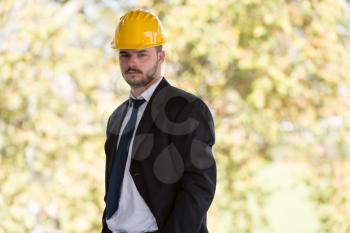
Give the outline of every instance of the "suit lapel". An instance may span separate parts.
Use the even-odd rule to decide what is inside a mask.
[[[170,86],[164,77],[163,79],[159,84],[152,95],[140,121],[139,125],[136,132],[133,144],[132,153],[132,158],[138,159],[142,159],[142,155],[138,156],[142,143],[147,139],[150,140],[148,146],[153,145],[153,140],[152,135],[147,135],[153,125],[157,120],[158,116],[159,118],[160,109],[164,109],[166,103],[164,94],[166,94],[163,89]],[[147,154],[147,151],[143,151],[144,154]]]
[[[164,77],[163,79],[159,84],[152,95],[148,104],[141,119],[136,132],[133,144],[132,153],[132,158],[139,157],[135,155],[140,154],[142,157],[142,153],[138,153],[140,149],[142,144],[145,140],[147,138],[152,140],[147,133],[149,132],[152,126],[155,122],[159,116],[160,111],[158,110],[164,108],[162,105],[166,104],[164,93],[164,90],[161,94],[162,96],[158,95],[163,88],[170,86]],[[108,171],[110,171],[115,155],[114,150],[115,150],[120,133],[120,129],[125,116],[127,112],[128,100],[126,100],[120,107],[115,114],[111,120],[111,125],[108,130],[107,143],[110,157],[109,162]],[[154,145],[151,142],[150,145]]]
[[[126,114],[128,105],[128,100],[126,100],[121,106],[119,110],[118,109],[115,115],[112,120],[112,124],[111,124],[109,133],[114,134],[118,136],[119,134],[120,128],[122,124],[124,118]]]
[[[108,169],[108,174],[110,170],[116,153],[114,153],[114,151],[116,147],[120,132],[119,133],[124,118],[127,112],[128,100],[126,100],[120,107],[115,114],[110,120],[111,121],[111,125],[107,131],[107,142],[106,142],[108,154],[107,158],[107,160],[109,156]]]

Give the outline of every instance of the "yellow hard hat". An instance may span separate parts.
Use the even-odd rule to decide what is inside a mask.
[[[153,47],[161,45],[165,43],[161,22],[160,22],[159,18],[148,11],[140,9],[132,11],[130,11],[120,18],[119,24],[116,29],[114,41],[112,41],[112,49],[140,49]]]

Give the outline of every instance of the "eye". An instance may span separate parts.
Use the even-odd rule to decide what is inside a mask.
[[[146,57],[148,55],[144,53],[140,53],[139,52],[138,57]]]
[[[130,55],[126,53],[120,53],[119,56],[121,58],[126,58],[130,57]]]

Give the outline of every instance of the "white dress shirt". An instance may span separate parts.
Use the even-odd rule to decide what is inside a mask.
[[[131,140],[122,184],[118,210],[113,214],[111,218],[106,220],[109,229],[114,233],[140,233],[156,231],[158,228],[155,218],[147,205],[139,193],[137,189],[130,173],[131,154],[135,133],[143,113],[155,89],[163,78],[161,78],[153,84],[136,99],[141,99],[142,98],[146,100],[139,108],[134,132]],[[128,109],[120,130],[122,133],[130,118],[132,110],[132,107],[129,103]],[[130,97],[135,99],[131,94],[130,92]],[[119,144],[120,137],[119,136],[118,143]]]

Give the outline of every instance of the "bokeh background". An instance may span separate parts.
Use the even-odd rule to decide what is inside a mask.
[[[350,4],[348,0],[138,0],[129,1],[97,0],[0,0],[0,233],[13,233],[100,232],[103,207],[105,154],[103,150],[106,122],[110,113],[128,96],[128,88],[120,74],[116,52],[111,49],[110,45],[118,19],[129,9],[144,7],[160,16],[167,36],[166,50],[167,58],[163,73],[170,82],[199,96],[209,105],[214,116],[217,139],[215,153],[218,169],[218,184],[215,198],[209,212],[210,233],[350,233]]]

